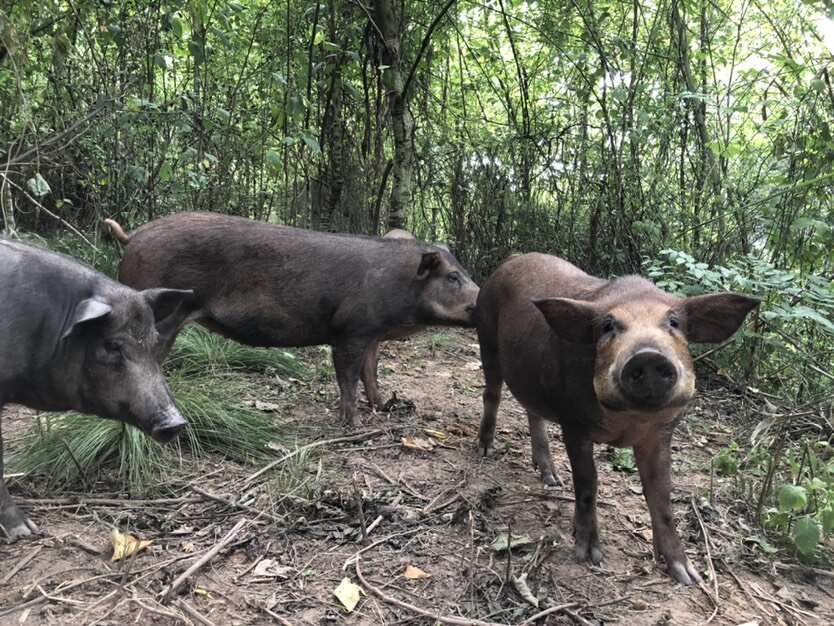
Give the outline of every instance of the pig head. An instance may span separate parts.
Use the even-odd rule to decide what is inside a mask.
[[[0,239],[0,293],[5,294],[0,304],[0,413],[5,402],[19,403],[38,410],[75,410],[124,421],[139,428],[160,442],[170,441],[186,423],[177,409],[156,357],[156,348],[177,325],[176,318],[187,314],[190,292],[165,289],[134,291],[64,256],[31,246]],[[13,504],[2,480],[2,441],[0,437],[0,525],[9,539],[27,535],[33,527]]]

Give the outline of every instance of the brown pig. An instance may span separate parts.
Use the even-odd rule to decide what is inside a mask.
[[[418,245],[414,241],[325,233],[263,223],[244,218],[210,213],[179,213],[152,221],[128,236],[114,220],[106,220],[115,236],[126,246],[119,270],[119,280],[128,285],[190,285],[194,292],[190,320],[232,339],[253,346],[289,346],[332,345],[335,371],[341,393],[340,414],[349,425],[356,425],[356,389],[367,351],[391,331],[433,325],[474,326],[473,314],[478,288],[450,252],[440,247]]]
[[[485,377],[484,412],[479,434],[479,451],[485,455],[493,442],[503,380],[528,413],[533,460],[546,484],[555,485],[553,465],[543,420],[559,422],[572,470],[575,498],[574,529],[576,558],[598,563],[602,560],[596,511],[597,474],[593,456],[593,443],[605,443],[620,447],[632,447],[651,516],[655,553],[664,556],[671,575],[685,585],[702,579],[687,558],[674,528],[670,502],[670,443],[673,430],[694,393],[695,377],[687,343],[716,343],[729,339],[760,300],[746,296],[726,293],[680,298],[664,292],[642,277],[630,276],[609,280],[592,277],[559,257],[530,253],[506,260],[487,281],[478,295],[477,328]]]

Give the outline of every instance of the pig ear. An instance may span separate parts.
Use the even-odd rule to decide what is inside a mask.
[[[417,278],[421,280],[426,279],[431,273],[434,270],[440,265],[440,253],[435,251],[423,252],[417,274]]]
[[[562,340],[573,343],[589,344],[594,342],[594,321],[598,314],[595,308],[586,302],[565,298],[555,298],[537,299],[533,298],[531,302],[541,311],[554,333]]]
[[[172,334],[176,334],[188,315],[198,308],[194,298],[192,290],[160,289],[150,289],[140,292],[153,311],[156,327],[163,341],[167,340]]]
[[[112,306],[100,300],[93,298],[89,298],[82,301],[77,305],[72,319],[67,329],[61,337],[66,338],[75,332],[84,324],[91,321],[100,319],[110,314],[112,310]]]
[[[747,314],[761,302],[759,298],[729,293],[723,294],[711,294],[691,297],[684,300],[684,307],[686,318],[686,336],[689,341],[695,343],[719,343],[728,339],[736,332],[743,322]]]

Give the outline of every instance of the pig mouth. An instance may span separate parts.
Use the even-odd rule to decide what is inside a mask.
[[[165,408],[157,415],[149,434],[153,439],[159,443],[164,444],[168,443],[174,439],[187,423],[176,408],[172,406]]]
[[[620,413],[637,411],[647,413],[652,413],[685,408],[689,402],[689,398],[676,397],[669,400],[663,400],[651,402],[646,401],[638,403],[630,402],[623,398],[609,399],[599,399],[600,405],[608,411]]]

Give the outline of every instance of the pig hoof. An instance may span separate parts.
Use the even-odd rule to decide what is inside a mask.
[[[687,559],[682,562],[678,561],[672,562],[669,567],[669,573],[676,581],[684,585],[689,586],[695,583],[702,583],[702,577]]]
[[[24,518],[16,523],[6,523],[5,520],[0,522],[0,530],[5,536],[7,543],[13,543],[19,539],[23,539],[39,532],[36,525],[27,518]]]
[[[479,458],[488,457],[491,445],[480,442],[477,447],[477,455]]]
[[[591,545],[577,543],[575,547],[575,555],[578,562],[590,562],[594,565],[599,565],[603,559],[603,554],[598,544],[593,542]]]
[[[547,487],[556,487],[561,484],[554,476],[553,472],[546,470],[542,470],[541,475],[541,479],[543,483]]]

